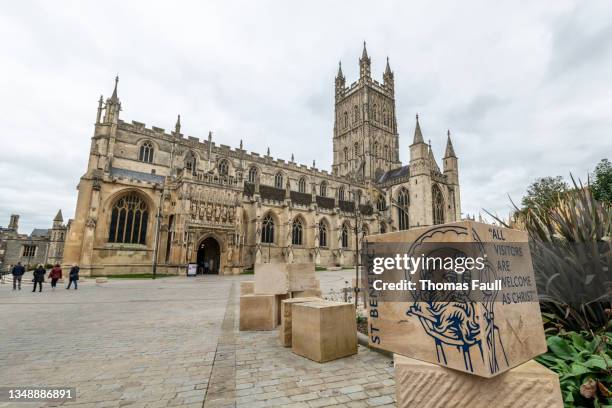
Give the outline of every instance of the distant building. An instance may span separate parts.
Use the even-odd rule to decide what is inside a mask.
[[[63,224],[63,217],[60,209],[53,220],[51,229],[34,229],[29,235],[25,234],[19,234],[19,215],[11,215],[9,226],[5,228],[0,226],[0,269],[5,270],[20,261],[23,265],[49,264],[62,263],[63,255],[64,243],[68,226]]]

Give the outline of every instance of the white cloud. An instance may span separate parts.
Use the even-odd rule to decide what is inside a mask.
[[[10,213],[21,213],[22,231],[48,226],[59,207],[67,218],[74,214],[77,181],[85,169],[99,93],[110,94],[115,73],[120,73],[119,95],[123,105],[122,118],[171,129],[180,112],[185,133],[205,139],[211,129],[217,142],[237,146],[241,138],[248,150],[264,152],[269,145],[274,156],[310,163],[316,157],[318,167],[330,168],[332,155],[333,80],[340,58],[349,83],[357,79],[362,40],[367,40],[375,78],[380,79],[387,54],[396,76],[396,97],[402,161],[407,162],[416,111],[420,113],[425,139],[431,139],[438,157],[443,154],[446,129],[450,127],[461,170],[463,212],[475,213],[484,208],[506,214],[509,208],[508,193],[517,201],[535,176],[574,174],[584,178],[600,158],[610,155],[612,89],[607,85],[612,67],[610,14],[612,7],[608,2],[561,1],[552,3],[478,2],[320,2],[295,3],[278,1],[238,2],[15,2],[4,6],[0,20],[0,71],[2,148],[0,152],[0,225],[6,225]]]

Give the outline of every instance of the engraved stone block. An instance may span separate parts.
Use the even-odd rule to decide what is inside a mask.
[[[368,236],[365,281],[368,296],[369,332],[370,345],[396,353],[484,377],[494,377],[547,351],[536,290],[536,285],[526,232],[468,221]],[[404,269],[393,267],[378,274],[373,272],[374,257],[389,258],[393,254],[406,254],[413,259],[442,257],[482,259],[483,268],[460,273],[446,267],[429,266]],[[467,285],[464,289],[446,290],[425,289],[423,281]],[[397,283],[402,281],[415,283],[415,289],[404,288],[400,290],[380,290],[382,283]],[[496,282],[497,286],[483,289],[472,288],[474,279],[491,283]]]

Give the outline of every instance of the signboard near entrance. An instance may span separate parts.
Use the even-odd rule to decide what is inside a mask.
[[[195,263],[189,263],[187,267],[187,276],[196,276],[197,274],[197,264]]]

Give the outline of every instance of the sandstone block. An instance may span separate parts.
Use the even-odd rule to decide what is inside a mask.
[[[239,330],[244,331],[273,330],[277,327],[277,301],[275,295],[261,295],[249,294],[240,296],[240,309]]]
[[[314,288],[316,284],[315,270],[314,263],[295,263],[291,264],[283,263],[261,263],[255,265],[255,276],[254,293],[259,294],[285,294],[294,291],[299,291]]]
[[[292,305],[292,349],[294,353],[318,362],[326,362],[357,353],[357,333],[355,308],[353,304],[348,303],[324,301],[320,300],[306,303],[297,303]]]
[[[242,295],[253,294],[254,292],[254,281],[241,281],[240,284],[240,293],[241,297]]]
[[[308,297],[294,298],[282,300],[280,309],[281,313],[281,320],[279,328],[279,336],[281,345],[285,347],[291,347],[292,337],[292,305],[298,303],[304,303],[314,301],[318,301],[322,299],[315,297]]]
[[[282,315],[281,309],[282,301],[289,298],[289,294],[285,294],[281,295],[275,295],[276,309],[276,326],[281,325]]]
[[[428,257],[483,258],[483,269],[462,273],[443,267],[416,268],[410,270],[389,268],[381,274],[373,274],[372,261],[366,261],[365,283],[369,318],[369,345],[410,357],[485,377],[493,377],[524,363],[547,350],[541,318],[531,257],[526,232],[468,221],[367,236],[368,254],[388,258],[394,254],[407,255],[412,259]],[[422,281],[466,283],[469,289],[446,291],[423,289]],[[377,290],[373,283],[378,280],[384,283],[413,282],[417,290]],[[472,290],[473,279],[490,282],[498,282],[499,286],[485,290]]]
[[[297,291],[291,292],[291,297],[293,298],[314,297],[320,298],[322,297],[322,293],[320,289],[306,289],[308,290],[301,291]]]
[[[399,408],[425,408],[460,407],[481,408],[504,407],[556,408],[563,408],[558,376],[550,370],[532,360],[515,367],[493,378],[483,378],[437,365],[395,354],[394,359],[395,368],[396,402]]]

